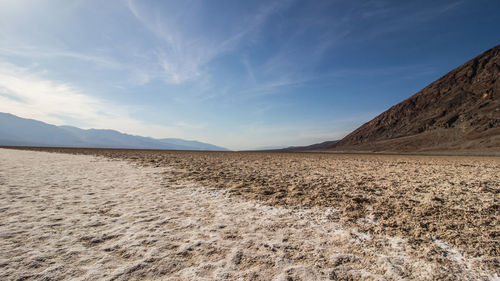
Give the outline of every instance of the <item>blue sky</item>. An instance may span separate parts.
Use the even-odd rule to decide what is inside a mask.
[[[65,124],[88,128],[109,128],[132,134],[156,137],[175,137],[198,140],[236,149],[248,149],[265,146],[304,145],[339,138],[473,57],[500,43],[500,0],[451,1],[211,1],[57,0],[0,0],[0,111],[59,125]]]

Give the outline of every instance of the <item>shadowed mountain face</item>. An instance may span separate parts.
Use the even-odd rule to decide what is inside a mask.
[[[77,147],[100,148],[119,148],[142,149],[162,149],[185,150],[215,150],[228,151],[225,148],[201,142],[170,138],[164,139],[155,139],[147,137],[137,136],[125,134],[112,130],[102,130],[94,129],[84,130],[76,127],[68,126],[57,126],[34,120],[21,118],[11,114],[5,113],[0,113],[0,145],[11,146],[35,146],[58,147]]]
[[[333,150],[344,151],[427,152],[439,152],[493,154],[500,152],[500,45],[489,50],[454,70],[449,73],[406,100],[394,106],[354,131],[332,146]]]

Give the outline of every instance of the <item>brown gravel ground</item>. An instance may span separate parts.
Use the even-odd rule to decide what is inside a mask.
[[[170,181],[193,181],[204,185],[228,190],[231,194],[273,205],[309,207],[332,207],[338,210],[330,219],[343,224],[354,226],[371,235],[386,235],[404,238],[412,245],[414,256],[440,265],[438,276],[444,277],[461,270],[451,259],[466,259],[469,265],[500,276],[500,226],[499,222],[500,158],[493,157],[378,155],[309,153],[225,152],[162,151],[144,150],[41,148],[23,148],[25,149],[104,156],[115,159],[123,159],[146,166],[168,166],[176,168],[175,176],[164,179]],[[456,255],[456,251],[446,251],[449,244],[465,254]]]

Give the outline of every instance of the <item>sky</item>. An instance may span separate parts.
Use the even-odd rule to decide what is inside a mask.
[[[395,104],[407,98],[456,67],[500,43],[500,0],[424,1],[319,1],[280,0],[274,1],[229,1],[67,0],[0,0],[0,111],[59,125],[69,125],[85,128],[114,129],[125,133],[161,138],[171,137],[202,141],[236,150],[275,146],[304,145],[339,139]]]

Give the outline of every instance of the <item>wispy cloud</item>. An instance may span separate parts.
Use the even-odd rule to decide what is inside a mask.
[[[0,46],[0,52],[4,55],[11,55],[23,57],[38,58],[66,58],[75,59],[83,61],[87,61],[97,65],[109,68],[120,69],[125,66],[111,57],[80,53],[74,51],[62,50],[58,50],[53,48],[49,48],[51,49],[24,45],[23,46],[17,45],[13,47]]]
[[[164,126],[147,124],[130,116],[130,112],[134,112],[130,107],[122,106],[93,97],[83,92],[79,89],[67,83],[44,78],[42,73],[33,70],[29,68],[21,67],[5,62],[0,62],[0,111],[15,114],[23,117],[35,119],[58,125],[67,124],[70,119],[72,124],[81,126],[85,128],[112,128],[128,133],[159,137],[167,137],[171,136],[182,137],[183,133],[181,126]]]
[[[69,59],[73,62],[85,62],[99,69],[108,70],[127,73],[127,80],[118,82],[122,83],[141,85],[147,83],[160,76],[160,70],[153,65],[148,59],[142,58],[138,58],[134,61],[130,59],[126,60],[119,60],[111,55],[107,55],[87,53],[64,49],[43,47],[24,44],[19,44],[15,42],[10,42],[10,44],[0,44],[0,56],[11,58],[15,57],[20,58],[26,58],[34,62],[44,59],[47,59],[53,63],[59,60]],[[135,56],[132,52],[131,56]],[[116,87],[122,87],[118,85]]]
[[[137,20],[143,24],[147,30],[154,34],[159,41],[159,43],[152,54],[157,61],[163,72],[162,77],[165,82],[172,84],[180,84],[198,78],[204,74],[204,67],[214,59],[235,49],[243,40],[248,38],[252,34],[257,32],[270,16],[286,6],[289,1],[277,1],[271,5],[267,5],[260,9],[255,13],[243,18],[238,22],[233,24],[239,28],[233,28],[227,32],[214,35],[188,32],[180,21],[183,19],[173,15],[165,15],[159,16],[150,7],[142,6],[140,1],[128,0],[126,2],[128,8]],[[187,7],[184,8],[177,12],[187,17],[195,17]]]
[[[181,31],[181,26],[173,20],[169,22],[165,22],[163,18],[157,15],[154,10],[141,6],[140,2],[129,0],[126,3],[128,8],[138,21],[146,27],[159,41],[158,45],[152,53],[163,73],[161,75],[165,82],[173,84],[179,84],[200,76],[202,66],[216,56],[222,46],[212,46],[207,42],[203,42],[202,38],[188,38],[186,34]]]
[[[357,39],[365,41],[385,36],[390,33],[417,27],[424,23],[436,20],[445,15],[452,12],[464,4],[463,0],[439,3],[439,2],[428,7],[421,7],[420,3],[416,2],[409,5],[394,5],[393,3],[384,1],[369,1],[364,4],[360,10],[349,16],[351,25],[357,21],[364,21],[366,24],[364,32],[358,32],[363,35]]]

